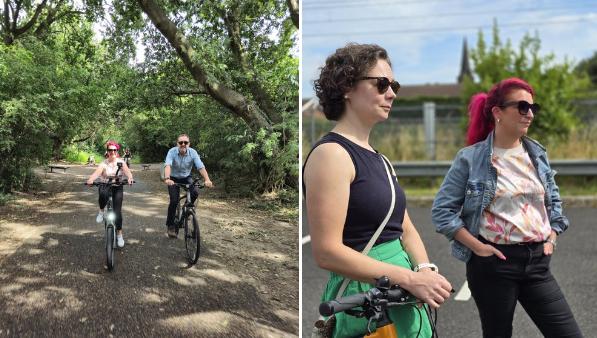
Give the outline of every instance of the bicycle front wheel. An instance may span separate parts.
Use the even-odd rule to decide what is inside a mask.
[[[200,253],[200,234],[198,222],[195,215],[194,211],[189,211],[185,220],[184,228],[185,230],[185,243],[187,255],[187,260],[191,265],[196,263],[199,257]]]
[[[106,229],[106,264],[109,271],[112,271],[114,267],[114,230],[113,226],[108,226]]]

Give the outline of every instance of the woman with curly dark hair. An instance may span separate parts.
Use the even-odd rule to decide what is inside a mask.
[[[369,136],[374,125],[387,119],[400,85],[394,78],[387,52],[381,46],[365,44],[349,44],[328,57],[315,84],[316,94],[327,118],[338,122],[333,129],[313,146],[303,168],[303,187],[314,257],[320,267],[331,272],[322,300],[327,301],[335,298],[369,290],[380,276],[388,276],[393,284],[398,284],[432,308],[438,308],[450,295],[451,285],[429,261],[424,245],[406,210],[406,198],[387,159],[369,144]],[[390,316],[400,337],[430,337],[432,333],[425,309],[404,306],[390,308]],[[341,313],[336,315],[334,337],[351,337],[366,334],[367,319],[351,317]]]

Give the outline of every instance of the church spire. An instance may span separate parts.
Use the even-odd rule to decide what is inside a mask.
[[[462,57],[461,62],[460,74],[459,74],[457,79],[458,83],[462,83],[464,79],[465,75],[472,79],[472,73],[470,67],[468,54],[468,50],[466,36],[463,41]]]

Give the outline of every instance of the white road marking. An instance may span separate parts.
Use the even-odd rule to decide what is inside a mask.
[[[454,299],[457,301],[468,301],[471,297],[471,293],[468,287],[468,283],[466,280],[463,285],[456,295]]]
[[[304,245],[310,242],[311,238],[310,235],[308,235],[304,237],[301,240],[301,245]]]

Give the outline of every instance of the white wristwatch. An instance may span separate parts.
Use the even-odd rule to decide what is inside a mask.
[[[429,268],[433,271],[438,273],[439,271],[438,267],[435,264],[431,263],[422,263],[415,266],[414,271],[417,272],[424,268]]]

